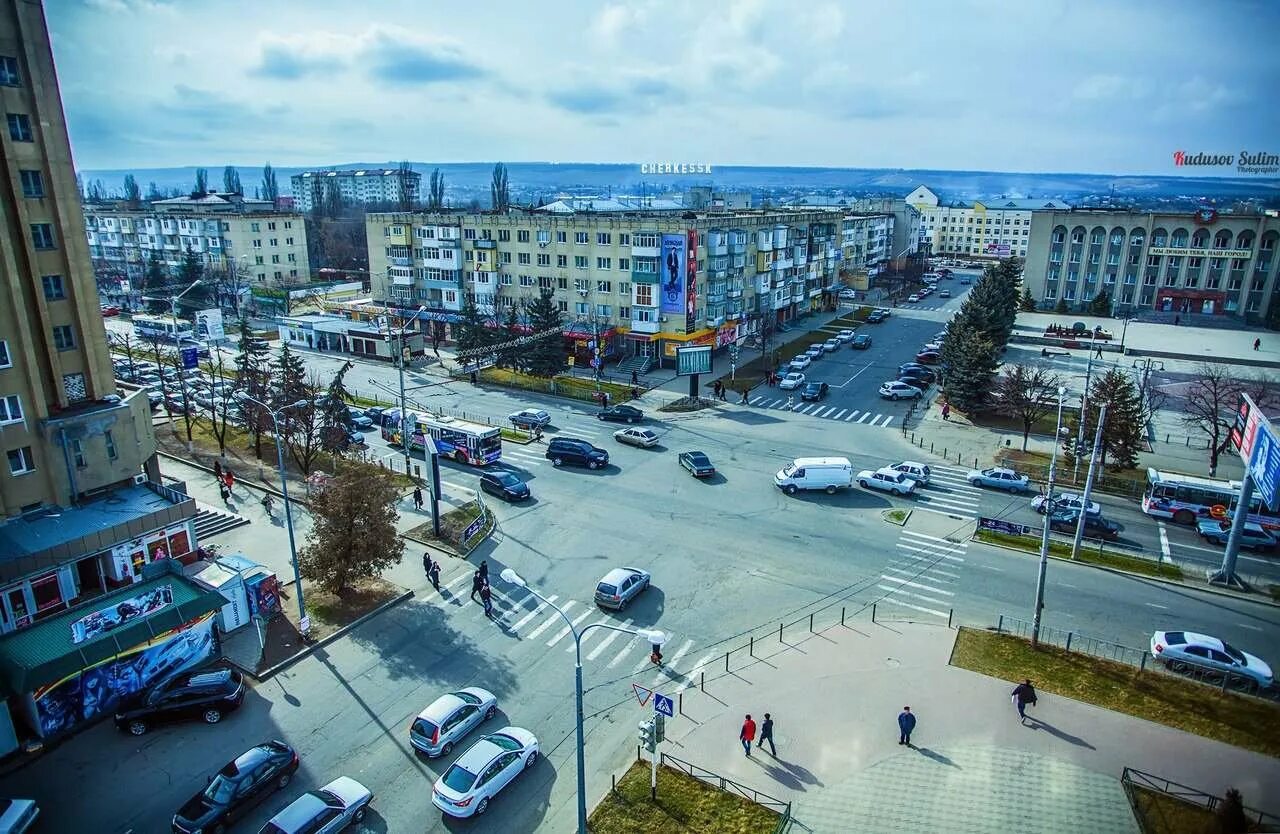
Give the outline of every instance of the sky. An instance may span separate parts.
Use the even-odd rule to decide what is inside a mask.
[[[1280,4],[1262,0],[1127,2],[1123,0],[914,0],[910,3],[771,0],[641,0],[616,2],[487,0],[446,3],[412,0],[45,0],[76,163],[80,169],[185,166],[314,166],[407,159],[419,162],[644,162],[1098,173],[1234,173],[1175,169],[1172,153],[1280,153],[1280,109],[1275,106],[1280,69]]]

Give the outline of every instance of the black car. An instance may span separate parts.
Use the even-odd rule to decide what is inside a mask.
[[[824,382],[808,382],[800,393],[801,399],[815,401],[823,399],[829,393],[829,385]]]
[[[632,406],[626,405],[616,405],[605,409],[597,413],[598,419],[618,422],[635,423],[643,419],[644,415],[642,411]]]
[[[232,669],[218,668],[182,673],[167,680],[126,702],[115,714],[115,723],[118,728],[137,736],[146,733],[151,726],[172,721],[201,720],[209,724],[219,723],[222,717],[238,708],[244,700],[245,688],[241,675]]]
[[[1121,528],[1115,523],[1101,516],[1085,515],[1084,536],[1090,538],[1113,540],[1119,538]],[[1074,535],[1076,531],[1079,515],[1078,510],[1064,510],[1052,514],[1049,520],[1050,528],[1056,531]]]
[[[700,451],[681,452],[678,458],[680,465],[691,473],[694,477],[699,478],[709,477],[715,475],[716,471],[708,456]]]
[[[927,385],[936,381],[937,375],[935,371],[920,365],[910,364],[900,367],[899,372],[899,377],[904,378],[909,377],[917,379]]]
[[[220,832],[262,800],[270,791],[287,787],[299,765],[298,754],[282,741],[269,741],[252,748],[224,766],[209,781],[207,787],[187,801],[172,818],[172,828],[175,834],[187,834]]]
[[[512,472],[499,470],[482,474],[480,478],[480,487],[482,491],[498,496],[509,501],[519,501],[530,497],[531,493],[526,483]]]
[[[553,466],[559,467],[565,463],[582,466],[593,469],[608,465],[609,461],[608,453],[585,440],[562,437],[552,439],[545,454],[546,458],[552,461]]]
[[[379,428],[383,425],[385,409],[378,406],[373,406],[364,410],[364,415],[373,420],[374,426]]]
[[[852,349],[869,349],[872,344],[872,339],[870,335],[866,334],[856,334],[850,344]]]
[[[930,383],[921,377],[908,375],[901,375],[897,381],[906,385],[910,386],[923,392],[928,389]]]
[[[876,310],[871,312],[866,318],[866,322],[874,324],[883,322],[886,317],[880,311]]]

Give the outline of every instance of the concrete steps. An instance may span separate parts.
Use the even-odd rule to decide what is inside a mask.
[[[242,516],[200,505],[195,521],[195,528],[197,540],[202,542],[217,535],[250,523],[248,519]]]

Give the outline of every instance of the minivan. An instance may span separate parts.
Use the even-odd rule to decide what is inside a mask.
[[[775,484],[787,494],[792,495],[801,490],[824,490],[829,494],[834,494],[837,489],[846,489],[852,485],[853,477],[852,465],[849,459],[841,457],[822,457],[820,458],[797,458],[775,474]]]
[[[582,466],[594,469],[607,465],[609,461],[608,453],[585,440],[563,437],[559,437],[551,440],[544,457],[552,461],[553,466],[558,467],[566,463]]]

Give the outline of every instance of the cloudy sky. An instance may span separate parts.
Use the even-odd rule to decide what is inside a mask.
[[[731,164],[1136,173],[1173,172],[1172,152],[1280,152],[1275,83],[1280,77],[1280,4],[1262,0],[1123,2],[1119,0],[915,0],[909,4],[828,0],[620,0],[477,0],[445,3],[409,0],[45,0],[77,164],[82,168],[244,165],[316,165],[406,159],[424,162],[535,161],[628,162],[671,160]]]

